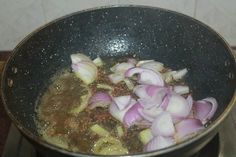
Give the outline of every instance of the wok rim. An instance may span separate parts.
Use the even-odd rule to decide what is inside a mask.
[[[236,57],[232,51],[228,43],[219,33],[209,26],[202,22],[192,17],[179,12],[159,7],[140,5],[121,4],[119,5],[112,5],[95,7],[74,12],[53,20],[43,25],[35,30],[29,34],[22,40],[21,40],[13,50],[5,64],[2,72],[1,81],[1,96],[4,108],[13,123],[23,135],[34,142],[52,150],[59,152],[63,154],[75,156],[91,157],[105,156],[103,155],[99,155],[79,153],[72,152],[62,148],[58,147],[47,142],[41,138],[35,135],[21,124],[15,117],[13,113],[11,113],[6,102],[6,97],[4,93],[4,89],[6,85],[4,80],[6,79],[6,72],[8,68],[9,64],[8,64],[14,57],[20,47],[29,40],[33,36],[48,26],[57,22],[65,19],[74,15],[80,14],[82,13],[105,9],[114,8],[123,8],[121,7],[129,8],[127,7],[146,9],[159,10],[175,14],[184,17],[197,23],[205,28],[212,33],[216,35],[228,51],[227,53],[229,53],[234,61],[234,66],[236,70]],[[203,130],[201,133],[194,137],[184,141],[178,144],[162,149],[154,151],[138,153],[139,154],[117,155],[111,155],[114,156],[124,156],[122,157],[135,156],[140,157],[149,156],[162,155],[182,148],[195,142],[199,140],[211,132],[219,126],[229,114],[233,107],[236,102],[236,91],[234,88],[234,93],[229,103],[225,109],[222,114],[213,121],[210,126]]]

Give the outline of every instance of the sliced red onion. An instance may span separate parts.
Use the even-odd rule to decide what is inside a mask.
[[[137,96],[140,98],[148,98],[151,96],[149,95],[148,94],[146,88],[150,85],[138,85],[134,87],[133,91],[136,95]]]
[[[118,106],[119,110],[123,110],[125,108],[130,104],[131,100],[131,96],[129,95],[124,95],[126,96],[113,97],[113,100],[116,104]]]
[[[152,117],[148,115],[143,112],[143,109],[139,109],[138,111],[139,113],[143,118],[145,120],[151,123],[152,125],[152,121],[153,122],[155,118]]]
[[[131,63],[130,63],[122,62],[124,63],[119,63],[112,67],[112,71],[116,73],[122,73],[122,74],[129,69],[134,67],[135,65]]]
[[[157,137],[155,137],[144,147],[144,151],[146,152],[148,151],[152,151],[161,149],[166,148],[175,144],[176,144],[175,140],[171,137],[155,136]]]
[[[156,92],[160,92],[161,89],[162,91],[165,87],[156,86],[152,85],[147,85],[146,87],[146,91],[148,95],[152,97],[153,96],[158,93]]]
[[[128,69],[125,73],[126,78],[127,77],[131,77],[135,74],[138,74],[143,72],[147,70],[146,69],[140,68],[132,68]]]
[[[134,123],[143,119],[138,110],[143,108],[142,107],[139,103],[137,103],[135,104],[130,108],[129,109],[125,114],[123,121],[126,126],[129,127],[133,125],[134,124],[136,124]]]
[[[168,93],[163,99],[161,105],[160,103],[160,107],[164,110],[166,110],[167,107],[169,103],[170,97],[170,96]]]
[[[179,69],[176,73],[172,74],[174,80],[179,80],[183,78],[187,73],[188,72],[186,68],[180,70]]]
[[[109,112],[113,117],[121,122],[123,122],[123,118],[128,109],[128,108],[125,110],[119,110],[119,109],[115,103],[114,101],[109,107]]]
[[[153,71],[149,69],[139,68],[131,68],[125,72],[125,76],[127,77],[131,77],[135,74],[140,74],[139,77],[138,83],[139,82],[141,84],[147,84],[151,85],[164,86],[164,82],[160,73],[156,72]]]
[[[150,85],[139,85],[135,86],[133,90],[136,95],[140,98],[147,98],[152,97],[162,90],[165,90],[163,89],[167,90],[167,88],[158,86]]]
[[[185,119],[175,125],[176,131],[176,132],[175,136],[178,141],[181,141],[187,139],[187,138],[192,136],[193,135],[194,135],[199,131],[203,129],[204,129],[204,128],[200,120],[191,118],[187,119]]]
[[[164,86],[164,80],[162,78],[161,74],[150,70],[151,71],[146,71],[141,73],[139,76],[138,82],[141,84],[147,84],[159,86]],[[147,70],[149,70],[148,68]]]
[[[193,99],[191,95],[187,95],[189,96],[186,98],[187,103],[188,101],[189,110],[192,110],[193,103]]]
[[[183,94],[188,94],[189,92],[189,87],[188,86],[178,85],[173,87],[174,92],[175,92],[182,95]]]
[[[96,65],[92,62],[86,61],[82,61],[75,64],[72,64],[72,68],[76,76],[82,80],[85,84],[91,84],[97,77],[97,75],[98,71]]]
[[[165,96],[167,91],[165,90],[167,89],[162,88],[161,90],[161,88],[157,90],[155,95],[154,95],[151,97],[147,97],[138,99],[138,103],[139,101],[140,103],[143,107],[149,109],[147,108],[151,108],[155,106],[156,107],[160,106],[163,100],[164,96]]]
[[[122,81],[123,79],[124,81],[124,75],[119,73],[113,73],[115,74],[111,74],[108,76],[111,82],[115,84],[116,84]]]
[[[109,107],[109,113],[116,119],[123,123],[123,119],[126,112],[128,111],[129,107],[133,107],[131,106],[130,106],[126,108],[123,110],[119,110],[119,109],[115,103],[112,103]]]
[[[196,118],[202,121],[203,125],[204,124],[213,117],[217,109],[218,105],[218,104],[215,98],[209,97],[210,98],[205,98],[205,99],[194,102],[194,106],[193,109],[195,118]]]
[[[201,120],[202,122],[206,121],[207,118],[206,118],[208,114],[211,110],[212,109],[212,105],[209,103],[205,101],[201,100],[197,101],[195,101],[193,105],[194,117],[197,119]]]
[[[155,106],[156,107],[158,107],[161,103],[162,100],[161,99],[159,95],[157,95],[154,100],[154,98],[151,99],[150,97],[149,99],[147,98],[139,99],[137,100],[141,105],[142,106],[147,109],[149,109]]]
[[[89,101],[89,105],[88,107],[89,109],[93,109],[97,107],[107,107],[110,103],[111,105],[112,100],[110,95],[108,93],[102,92],[98,92],[96,93],[91,97]]]
[[[218,107],[218,104],[215,98],[211,97],[209,97],[202,100],[208,102],[212,104],[212,109],[209,113],[208,115],[208,119],[211,119],[214,115]]]
[[[164,68],[164,67],[163,63],[162,63],[155,61],[148,61],[150,62],[146,62],[140,65],[141,68],[144,68],[152,70],[156,72],[159,72],[163,70]]]
[[[92,60],[87,56],[81,53],[76,53],[78,54],[72,54],[70,55],[72,63],[73,64],[75,64],[82,61],[87,61],[92,62]]]
[[[154,108],[147,109],[143,109],[139,110],[139,112],[142,116],[143,118],[151,122],[159,115],[163,112],[163,109],[159,107],[152,107]]]
[[[124,116],[129,109],[135,104],[136,104],[136,100],[132,99],[131,100],[129,105],[127,105],[127,107],[122,110],[120,110],[115,102],[111,103],[111,105],[109,107],[109,112],[112,116],[118,120],[123,123]]]
[[[167,107],[166,110],[167,111],[173,116],[180,117],[180,118],[182,117],[184,118],[188,116],[190,112],[192,106],[189,105],[187,100],[183,97],[179,95],[175,94],[172,94],[169,99],[169,102]]]
[[[161,114],[157,116],[153,122],[152,127],[151,125],[152,134],[156,136],[160,135],[161,136],[173,136],[175,134],[175,130],[173,122],[171,116],[168,112],[162,112]]]
[[[189,113],[187,117],[191,118],[190,117],[190,113],[191,115],[192,113],[193,99],[191,95],[188,95],[188,97],[186,99],[188,105],[189,111]],[[175,124],[186,118],[186,117],[181,115],[180,117],[180,115],[172,114],[172,119],[174,123]]]

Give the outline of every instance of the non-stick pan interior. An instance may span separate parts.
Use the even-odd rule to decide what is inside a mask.
[[[3,78],[3,97],[6,103],[7,110],[17,124],[36,134],[36,129],[34,121],[35,109],[36,100],[48,84],[50,79],[58,70],[70,66],[70,54],[78,52],[84,53],[94,58],[97,56],[106,57],[132,56],[134,54],[143,59],[154,59],[163,63],[170,68],[175,69],[187,68],[189,72],[186,77],[186,81],[192,90],[194,99],[201,99],[211,95],[219,101],[219,107],[214,118],[217,118],[225,109],[229,103],[234,93],[235,87],[235,62],[225,42],[214,32],[197,21],[177,13],[155,8],[135,7],[113,7],[77,13],[58,20],[53,22],[33,33],[15,48],[14,53],[6,66]]]

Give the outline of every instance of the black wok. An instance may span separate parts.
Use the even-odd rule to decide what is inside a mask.
[[[235,61],[231,51],[227,44],[215,31],[198,21],[187,16],[174,12],[158,8],[138,6],[120,6],[118,7],[100,8],[78,12],[56,20],[40,28],[25,38],[14,50],[4,69],[1,88],[3,101],[7,112],[13,122],[25,137],[41,152],[56,156],[92,156],[90,155],[73,153],[49,144],[38,136],[34,120],[36,100],[48,84],[51,77],[60,69],[70,66],[70,54],[77,52],[82,52],[94,58],[99,55],[104,58],[109,57],[130,56],[135,54],[142,59],[154,59],[162,62],[173,69],[180,69],[185,67],[189,70],[186,80],[193,92],[194,99],[200,99],[210,96],[215,97],[218,101],[219,107],[213,119],[213,121],[206,130],[199,135],[187,141],[163,150],[134,155],[139,156],[156,156],[167,157],[177,156],[182,157],[191,155],[198,151],[211,140],[213,136],[217,133],[217,129],[229,113],[236,100],[235,92],[236,78]]]

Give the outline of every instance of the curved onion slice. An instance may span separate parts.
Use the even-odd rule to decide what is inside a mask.
[[[182,94],[186,94],[189,93],[189,87],[188,86],[178,85],[173,87],[174,92],[175,92],[182,95]]]
[[[187,103],[188,101],[189,110],[192,110],[193,103],[193,99],[191,95],[187,95],[189,96],[186,98]]]
[[[89,101],[89,105],[88,107],[89,109],[93,109],[97,107],[107,107],[112,101],[111,97],[108,93],[102,92],[98,92],[96,93],[91,97]]]
[[[137,103],[135,104],[130,108],[129,109],[125,114],[124,119],[124,121],[123,119],[125,125],[128,127],[132,126],[134,124],[136,124],[134,123],[143,119],[138,110],[143,108],[142,107],[139,103]]]
[[[139,109],[138,111],[139,113],[143,118],[144,119],[152,124],[152,123],[154,119],[153,117],[149,116],[149,115],[144,113],[142,109]]]
[[[169,99],[169,102],[167,107],[166,110],[167,111],[173,116],[181,118],[181,117],[184,118],[188,116],[190,112],[192,106],[190,105],[189,104],[187,100],[183,97],[179,95],[175,94],[172,94]]]
[[[76,53],[78,54],[72,54],[70,55],[72,63],[73,64],[75,64],[79,62],[84,61],[92,62],[92,60],[87,56],[81,53]]]
[[[122,110],[120,110],[115,102],[111,103],[111,105],[109,107],[109,112],[112,116],[118,120],[123,123],[123,120],[126,113],[136,102],[136,100],[132,99],[131,99],[130,103],[127,107]]]
[[[124,81],[124,75],[119,73],[113,73],[115,74],[111,74],[108,76],[111,82],[115,84],[116,84],[122,81],[123,79]]]
[[[147,109],[143,108],[145,109],[139,110],[139,112],[142,116],[143,118],[151,122],[153,122],[154,119],[163,112],[163,109],[159,107],[152,107],[154,108]]]
[[[164,80],[162,78],[161,74],[150,70],[151,71],[146,71],[141,73],[139,76],[138,82],[142,84],[147,84],[160,86],[164,86]],[[147,70],[149,70],[148,68]]]
[[[164,94],[160,93],[161,94],[157,94],[151,98],[148,98],[138,99],[138,101],[144,108],[149,109],[153,107],[157,107],[161,105],[163,97],[165,96]]]
[[[194,108],[193,106],[194,114],[195,118],[196,118],[202,121],[203,125],[204,124],[210,119],[213,117],[216,111],[218,106],[217,102],[215,98],[209,97],[210,98],[205,98],[205,99],[194,102]]]
[[[164,68],[164,67],[163,63],[162,63],[155,61],[148,61],[150,62],[146,62],[140,65],[140,67],[152,70],[156,72],[159,72],[163,70]]]
[[[136,95],[137,96],[140,98],[147,98],[151,96],[149,94],[148,96],[147,89],[146,91],[147,86],[150,86],[148,85],[138,85],[134,87],[133,91]]]
[[[176,143],[174,139],[171,137],[155,136],[157,137],[155,137],[144,147],[144,151],[146,152],[148,151],[152,151],[162,149],[170,146],[175,144]]]
[[[186,139],[191,136],[195,134],[199,131],[203,129],[204,129],[204,128],[200,120],[191,118],[187,119],[185,119],[175,125],[176,131],[176,132],[175,136],[178,141],[181,141]]]
[[[141,84],[147,84],[151,85],[164,86],[164,82],[160,73],[152,71],[153,70],[142,68],[131,68],[125,72],[125,76],[127,77],[131,77],[135,74],[139,74],[139,77],[138,82]]]
[[[186,68],[176,71],[176,73],[173,73],[172,76],[174,80],[179,80],[183,78],[187,73],[188,72]]]
[[[166,110],[167,107],[169,103],[170,96],[168,93],[163,99],[161,105],[160,103],[160,107],[164,110]]]
[[[209,97],[202,100],[208,102],[212,104],[212,109],[209,113],[208,115],[208,119],[211,119],[214,115],[218,107],[218,104],[215,98],[211,97]]]
[[[162,112],[161,114],[157,116],[153,122],[152,127],[151,125],[152,134],[156,136],[158,135],[165,136],[173,136],[175,134],[175,130],[173,122],[171,116],[168,112]]]
[[[146,92],[151,94],[148,94],[149,95],[143,98],[138,99],[138,100],[143,107],[146,108],[151,108],[155,106],[156,107],[160,106],[162,104],[163,100],[166,95],[167,93],[168,95],[168,89],[163,87],[158,87],[151,93],[150,92]],[[146,87],[147,91],[148,91],[149,87],[151,87],[150,85],[147,89]],[[148,96],[151,95],[152,95],[152,97]]]
[[[156,92],[161,92],[159,91],[164,89],[167,90],[165,87],[156,86],[152,85],[147,85],[146,87],[146,91],[148,95],[152,97],[153,96],[156,94],[158,93]]]
[[[134,87],[133,92],[140,98],[147,98],[152,97],[157,94],[159,93],[157,92],[162,92],[160,91],[164,89],[167,90],[167,88],[158,86],[150,85],[138,85]]]
[[[118,106],[119,110],[123,110],[125,108],[130,104],[131,100],[131,96],[129,95],[124,95],[126,96],[113,97],[113,100],[116,104]]]
[[[82,61],[75,64],[72,64],[72,68],[76,76],[82,80],[85,84],[91,84],[97,77],[97,75],[98,71],[96,65],[92,62],[86,61]]]
[[[123,63],[119,63],[114,66],[111,68],[114,73],[123,73],[129,69],[134,67],[134,64],[125,62],[121,62]]]
[[[123,122],[123,119],[125,114],[129,108],[127,108],[123,110],[119,110],[119,109],[115,103],[112,103],[109,107],[109,112],[113,117],[121,122]]]

